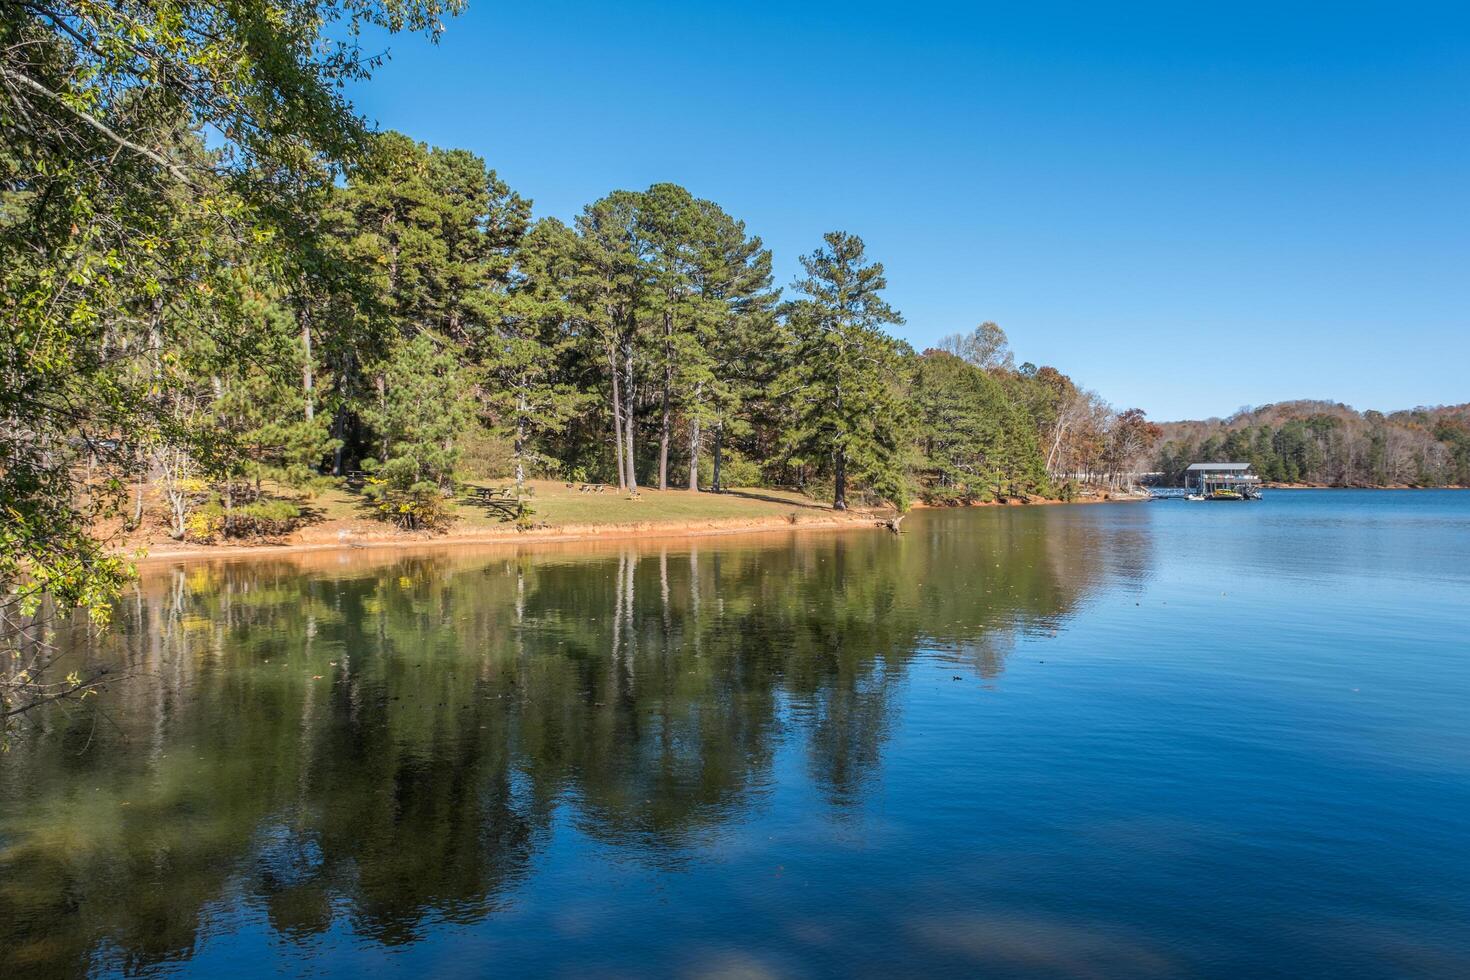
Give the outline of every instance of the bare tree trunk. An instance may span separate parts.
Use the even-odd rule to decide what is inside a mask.
[[[623,443],[622,410],[619,377],[619,369],[615,348],[609,343],[609,359],[611,370],[611,392],[614,444],[618,486],[620,490],[627,490],[627,478],[625,465]]]
[[[141,447],[136,450],[136,456],[138,468],[133,517],[131,523],[133,529],[140,527],[143,515],[145,486],[150,469],[146,464],[146,457]]]
[[[668,490],[668,462],[671,434],[672,346],[671,348],[672,324],[671,317],[666,313],[665,320],[664,366],[662,385],[662,403],[660,437],[659,478],[659,490]]]
[[[1054,462],[1062,441],[1065,429],[1065,420],[1059,418],[1052,446],[1048,454],[1046,466],[1048,474],[1054,472]]]
[[[722,475],[723,424],[716,426],[712,455],[712,478],[711,491],[717,493],[723,492]]]
[[[333,454],[332,472],[334,476],[341,476],[342,472],[346,427],[346,408],[340,408],[333,419],[333,437],[336,442]]]
[[[375,387],[380,411],[386,416],[386,378],[384,374],[380,373],[375,376]],[[384,436],[381,448],[381,460],[385,461],[389,459],[390,447],[388,438]]]
[[[659,470],[659,476],[658,481],[660,490],[668,490],[668,462],[671,433],[671,415],[669,381],[666,375],[662,395],[662,405],[660,435]]]
[[[636,493],[638,489],[636,477],[636,462],[633,409],[633,389],[634,385],[633,352],[631,339],[625,349],[624,411],[626,430],[626,441],[625,454],[628,478],[627,489],[632,493]]]
[[[840,511],[847,510],[846,493],[846,453],[844,445],[835,451],[834,458],[834,509]],[[835,392],[835,404],[840,417],[843,401],[840,385]]]
[[[834,498],[833,509],[844,512],[847,508],[846,491],[846,459],[845,450],[838,450],[834,456]]]
[[[518,499],[523,496],[525,479],[524,457],[526,441],[525,421],[526,403],[524,393],[518,393],[517,400],[517,414],[514,443],[516,495]]]
[[[690,423],[689,468],[689,491],[698,492],[698,461],[701,435],[699,418],[695,417]]]

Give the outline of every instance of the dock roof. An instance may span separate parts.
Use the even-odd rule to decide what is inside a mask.
[[[1187,467],[1187,471],[1232,472],[1242,472],[1251,468],[1251,464],[1243,462],[1207,462],[1205,463],[1194,463]]]

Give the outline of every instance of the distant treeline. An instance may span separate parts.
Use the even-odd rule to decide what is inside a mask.
[[[1359,412],[1343,404],[1305,400],[1279,403],[1241,411],[1227,419],[1163,423],[1156,467],[1171,481],[1180,481],[1188,464],[1203,461],[1248,461],[1265,480],[1341,486],[1470,486],[1470,405],[1412,409],[1386,414],[1375,411]]]

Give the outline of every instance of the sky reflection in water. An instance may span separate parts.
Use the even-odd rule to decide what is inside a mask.
[[[1470,974],[1470,655],[1464,630],[1470,574],[1470,493],[1275,493],[1259,505],[1160,504],[917,513],[901,537],[872,532],[412,555],[359,552],[153,569],[120,607],[110,635],[69,637],[80,655],[125,671],[92,711],[56,714],[0,763],[0,948],[19,974],[645,975],[985,972],[994,975]]]

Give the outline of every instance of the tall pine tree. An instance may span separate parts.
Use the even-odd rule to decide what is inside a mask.
[[[867,263],[864,243],[858,236],[838,231],[825,234],[825,245],[800,260],[806,275],[792,285],[805,296],[786,307],[788,367],[776,384],[789,409],[783,442],[792,461],[831,467],[834,509],[846,510],[849,480],[856,480],[903,508],[908,496],[904,461],[908,412],[899,388],[903,374],[903,359],[898,344],[881,329],[903,323],[903,317],[880,296],[886,284],[881,263]]]

